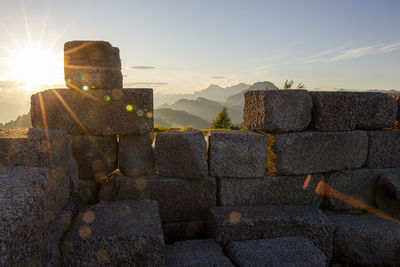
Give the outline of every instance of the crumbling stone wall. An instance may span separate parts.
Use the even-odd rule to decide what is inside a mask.
[[[25,250],[33,251],[35,264],[42,265],[44,258],[50,266],[88,265],[107,266],[130,264],[172,266],[194,263],[200,266],[216,264],[227,266],[237,265],[278,266],[286,262],[294,262],[301,266],[321,266],[333,264],[398,266],[400,245],[400,131],[391,128],[398,117],[398,100],[384,93],[310,92],[303,90],[250,91],[245,94],[244,123],[248,130],[211,130],[206,139],[199,130],[177,130],[160,133],[156,136],[153,150],[153,89],[125,89],[119,81],[120,73],[119,51],[106,42],[74,41],[65,44],[66,64],[65,78],[69,89],[51,89],[32,95],[31,108],[33,129],[27,131],[64,135],[70,144],[59,144],[52,158],[58,168],[73,166],[69,157],[58,157],[67,151],[76,158],[79,171],[68,175],[62,172],[60,181],[75,181],[67,184],[79,185],[80,189],[63,194],[62,200],[52,202],[66,204],[69,196],[87,200],[80,208],[80,214],[58,203],[43,225],[51,224],[50,231],[56,250],[42,250],[45,245],[37,241],[37,248],[26,246]],[[2,145],[1,162],[5,166],[28,165],[40,168],[47,159],[40,150],[30,150],[30,142],[42,143],[30,136],[18,146]],[[24,177],[29,173],[35,174],[32,180],[40,180],[39,170],[8,169],[2,180],[9,181],[11,176]],[[56,198],[53,194],[45,190],[40,202]],[[38,227],[39,233],[32,236],[37,240],[49,233]],[[53,234],[60,225],[68,225],[60,234]],[[30,194],[24,194],[26,201],[36,201]],[[5,224],[0,240],[12,224]],[[19,262],[3,256],[4,263]],[[1,202],[14,201],[9,194]],[[27,158],[25,151],[35,151]]]

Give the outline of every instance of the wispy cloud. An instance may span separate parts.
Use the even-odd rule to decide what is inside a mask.
[[[400,42],[396,42],[398,43],[395,43],[383,46],[384,47],[380,47],[380,50],[383,52],[392,52],[397,50],[400,49]]]
[[[151,86],[156,87],[166,85],[168,85],[168,83],[164,82],[128,82],[123,84],[125,85],[123,86]]]
[[[23,83],[16,81],[2,80],[4,81],[0,81],[0,88],[3,89],[12,89],[20,87],[20,86],[24,84]]]
[[[134,69],[143,70],[154,69],[157,67],[151,66],[130,66],[129,69]]]
[[[227,77],[223,76],[212,76],[208,78],[215,79],[225,79],[223,80],[229,79]]]
[[[271,69],[271,65],[264,65],[266,66],[262,66],[251,69],[246,70],[245,72],[248,73],[260,73],[269,71]]]
[[[335,61],[347,59],[356,58],[360,57],[374,53],[377,47],[378,47],[376,44],[375,46],[371,46],[363,47],[347,50],[342,52],[338,55],[331,57],[331,58],[327,60],[331,62]]]
[[[374,45],[361,47],[345,50],[340,51],[330,50],[323,51],[315,54],[309,57],[303,59],[302,62],[308,64],[308,63],[325,62],[333,62],[337,61],[357,58],[373,54],[386,53],[393,52],[400,49],[400,41],[395,43]]]

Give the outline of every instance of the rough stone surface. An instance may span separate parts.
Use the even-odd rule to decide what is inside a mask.
[[[292,205],[309,204],[318,208],[322,202],[322,196],[314,193],[317,184],[325,178],[320,174],[312,174],[308,180],[306,175],[294,176],[265,176],[261,178],[238,179],[232,178],[218,178],[218,200],[220,205],[225,206],[245,206],[268,205]]]
[[[72,144],[73,154],[79,166],[79,175],[80,179],[91,179],[103,177],[117,168],[117,141],[116,137],[88,136],[72,136]]]
[[[395,217],[400,218],[400,169],[396,174],[389,174],[387,173],[381,176],[377,184],[376,202],[379,209]]]
[[[394,169],[360,169],[341,171],[336,171],[324,174],[327,185],[325,188],[325,196],[323,204],[324,208],[335,211],[356,211],[365,209],[366,205],[376,207],[376,200],[375,202],[378,181],[380,176],[386,173],[400,173],[400,169],[392,168]]]
[[[309,124],[311,120],[312,105],[312,100],[309,93],[305,90],[264,90],[262,91],[249,91],[245,93],[245,102],[243,118],[244,118],[244,126],[250,130],[262,130],[268,132],[287,132],[304,130]]]
[[[266,135],[245,131],[240,131],[234,130],[228,131],[222,130],[214,130],[210,132],[209,141],[208,157],[210,169],[210,175],[218,177],[262,177],[266,171],[268,148],[268,139]]]
[[[301,205],[299,206],[247,206],[225,207],[217,207],[210,209],[208,225],[209,237],[215,237],[216,241],[222,245],[226,245],[230,242],[235,241],[251,240],[265,238],[271,238],[293,236],[302,236],[311,240],[326,256],[328,263],[331,257],[333,232],[334,228],[327,218],[322,213],[319,209],[311,207],[307,205]]]
[[[368,146],[368,140],[367,133],[363,131],[329,132],[304,132],[269,135],[269,140],[270,144],[268,171],[271,173],[276,173],[282,175],[292,175],[327,172],[333,170],[352,169],[361,167],[365,162],[367,156]]]
[[[72,202],[74,201],[69,201],[68,203],[53,222],[51,223],[49,227],[47,251],[47,256],[46,265],[47,267],[54,266],[61,266],[62,262],[61,246],[64,236],[69,230],[72,224],[73,220],[78,214],[78,207]]]
[[[63,264],[67,266],[160,266],[164,264],[164,244],[161,224],[158,212],[158,206],[156,201],[119,201],[102,203],[91,206],[84,212],[80,214],[74,222],[70,232],[66,235],[62,246],[63,260]]]
[[[399,266],[400,236],[400,226],[397,222],[371,214],[357,215],[333,215],[329,216],[329,220],[335,224],[336,230],[334,234],[333,251],[335,259],[345,262],[351,266]]]
[[[157,200],[160,208],[160,215],[163,222],[172,222],[202,220],[207,219],[208,209],[216,205],[216,184],[215,180],[209,177],[201,181],[155,176],[130,177],[124,176],[117,176],[113,178],[111,182],[102,184],[100,195],[100,201],[124,200],[131,199],[135,200],[144,199],[148,199]]]
[[[173,243],[177,241],[191,240],[196,239],[205,239],[207,236],[207,220],[201,220],[199,221],[194,221],[172,222],[167,222],[163,224],[164,239],[165,243]]]
[[[198,130],[170,130],[170,131],[158,133],[155,142],[155,168],[159,175],[169,177],[196,179],[202,179],[208,175],[208,166],[206,158],[206,153],[207,146],[202,132]]]
[[[326,258],[320,249],[316,248],[312,241],[303,237],[296,236],[292,237],[285,237],[266,239],[262,239],[246,241],[237,241],[230,243],[226,249],[228,256],[236,266],[251,267],[249,266],[260,267],[264,266],[267,267],[295,266],[316,266],[314,267],[326,266]]]
[[[79,191],[78,176],[78,167],[72,152],[71,137],[64,132],[55,130],[46,131],[42,129],[26,128],[13,128],[9,129],[0,130],[0,168],[4,171],[13,166],[22,166],[43,167],[50,168],[61,176],[69,177],[71,193]]]
[[[310,92],[312,98],[313,106],[311,129],[321,131],[344,131],[355,130],[357,123],[357,113],[358,102],[357,93],[347,92]]]
[[[380,131],[368,131],[369,144],[368,151],[368,156],[366,162],[366,168],[389,168],[400,167],[400,131],[396,130],[382,130]]]
[[[152,148],[152,144],[154,135],[152,131],[151,133],[138,135],[123,135],[119,136],[119,145],[118,149],[119,161],[119,168],[121,172],[125,175],[130,176],[139,176],[147,174],[154,174],[154,153]]]
[[[122,88],[123,77],[121,71],[121,62],[118,48],[112,47],[110,43],[102,41],[71,41],[64,44],[64,70],[66,85],[72,89],[84,89],[84,85],[86,90]]]
[[[69,180],[67,176],[45,168],[19,166],[0,170],[0,266],[43,266],[46,262],[48,243],[48,232],[50,224],[67,203],[69,195]]]
[[[100,136],[147,133],[153,131],[153,93],[152,89],[107,89],[91,91],[86,92],[68,89],[49,89],[32,95],[31,100],[31,117],[33,128],[45,128],[46,124],[49,129],[56,129],[63,130],[72,135],[100,135]]]
[[[398,111],[396,120],[397,119],[399,122],[400,120],[400,93],[389,93],[389,95],[395,99],[398,106]]]
[[[187,267],[192,266],[233,266],[229,260],[223,253],[221,247],[212,239],[207,240],[192,240],[177,242],[175,244],[166,246],[166,266],[174,267],[177,266]]]
[[[357,123],[356,125],[357,129],[378,129],[385,128],[393,126],[395,120],[396,120],[398,109],[398,105],[395,99],[387,94],[378,92],[363,92],[361,93],[357,93],[358,100],[357,115]]]

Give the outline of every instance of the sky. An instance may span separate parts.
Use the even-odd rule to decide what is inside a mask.
[[[120,48],[125,87],[153,87],[156,93],[189,93],[205,88],[210,84],[217,84],[224,87],[242,82],[250,84],[259,81],[270,81],[280,86],[288,79],[293,79],[297,83],[304,83],[307,88],[390,89],[400,89],[400,0],[339,0],[333,1],[311,0],[281,0],[277,1],[259,0],[157,0],[74,0],[62,1],[40,0],[0,0],[0,102],[13,101],[8,98],[19,86],[22,72],[34,71],[35,75],[48,72],[49,84],[64,88],[63,73],[63,44],[70,40],[105,40]],[[53,57],[49,62],[35,58],[36,65],[25,63],[18,50],[34,45],[46,50]],[[19,54],[18,60],[10,60],[10,54]]]

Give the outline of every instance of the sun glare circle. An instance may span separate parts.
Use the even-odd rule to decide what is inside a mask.
[[[10,75],[17,81],[25,84],[30,89],[36,86],[47,84],[49,85],[55,81],[56,81],[58,73],[58,57],[48,49],[44,48],[39,45],[32,45],[16,50],[10,52],[7,59]]]

